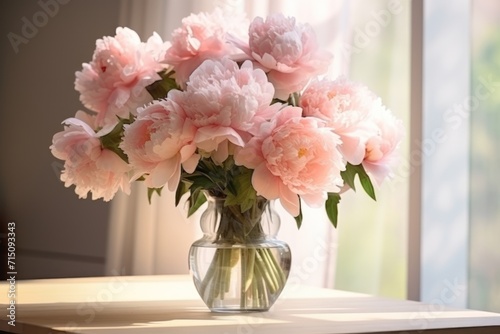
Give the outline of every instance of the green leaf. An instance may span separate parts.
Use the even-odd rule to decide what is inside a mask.
[[[165,71],[158,73],[162,79],[154,82],[145,88],[151,96],[156,100],[166,98],[169,91],[173,89],[177,89],[179,88],[176,83],[174,78],[172,78],[173,73],[172,71],[167,73]]]
[[[245,168],[241,169],[241,173],[233,176],[233,181],[229,182],[225,193],[226,195],[225,206],[236,205],[240,205],[241,213],[245,212],[251,208],[254,204],[257,197],[256,192],[252,185],[251,181],[252,177],[252,170]]]
[[[231,155],[224,161],[223,166],[225,171],[231,171],[235,165],[234,159]]]
[[[302,210],[301,209],[301,205],[299,201],[299,215],[295,217],[294,218],[296,222],[297,227],[299,230],[302,224],[303,218]]]
[[[161,191],[163,187],[159,188],[148,188],[148,200],[150,205],[151,203],[151,201],[152,197],[155,192],[160,196],[161,196]]]
[[[189,217],[197,211],[206,201],[207,200],[205,195],[204,194],[201,190],[202,189],[196,189],[196,190],[192,192],[190,197],[189,198],[189,204],[188,217]]]
[[[195,172],[189,175],[185,176],[184,175],[184,179],[190,182],[191,182],[195,189],[200,187],[205,189],[209,189],[214,187],[215,186],[214,182],[210,179],[210,177],[204,174],[197,172]]]
[[[299,105],[300,97],[300,93],[296,92],[293,92],[289,97],[287,101],[288,104],[293,106],[297,106]]]
[[[271,104],[279,103],[283,104],[287,104],[287,100],[289,99],[285,100],[279,99],[277,98],[273,98],[273,101],[272,99]]]
[[[357,174],[361,184],[366,193],[374,200],[376,200],[375,191],[372,183],[362,164],[357,165],[353,165],[347,162],[346,170],[341,172],[341,176],[346,184],[350,187],[356,192],[355,185],[355,178]]]
[[[369,177],[361,164],[360,166],[359,164],[360,168],[358,175],[362,186],[365,191],[372,199],[376,201],[375,191],[372,183]]]
[[[351,188],[355,191],[355,184],[354,182],[357,171],[356,166],[352,165],[349,163],[347,163],[346,168],[346,170],[341,172],[341,176],[345,183]]]
[[[181,181],[178,186],[176,190],[175,197],[175,206],[178,206],[183,195],[188,192],[192,184],[185,181]]]
[[[341,198],[340,194],[336,193],[328,193],[328,197],[325,203],[325,207],[327,215],[330,221],[335,228],[337,227],[338,215],[338,202],[339,204]]]
[[[114,152],[123,160],[128,163],[128,158],[121,148],[119,146],[122,140],[123,135],[124,131],[123,125],[132,122],[128,119],[119,118],[118,117],[119,121],[113,129],[107,134],[99,138],[102,146],[104,148]]]
[[[231,181],[227,183],[227,190],[229,191],[228,195],[230,195],[234,197],[237,196],[238,192],[238,191],[236,187],[233,181],[232,183]]]

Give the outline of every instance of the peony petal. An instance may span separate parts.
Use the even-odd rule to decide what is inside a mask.
[[[227,140],[238,146],[244,146],[244,142],[240,135],[233,129],[228,127],[214,126],[207,126],[199,129],[193,141],[199,145],[197,146],[209,152],[216,150],[221,142]]]
[[[263,163],[256,168],[253,173],[252,178],[252,184],[258,195],[262,196],[270,200],[279,198],[279,192],[281,180],[270,172],[267,168],[265,164]]]
[[[292,216],[297,217],[300,213],[300,203],[299,196],[295,193],[291,191],[288,187],[283,184],[280,184],[279,188],[280,196],[279,198],[282,205]]]
[[[181,160],[180,160],[182,163],[189,159],[194,155],[195,155],[196,150],[196,146],[193,144],[188,144],[190,145],[186,145],[181,148],[180,151]]]
[[[212,152],[212,159],[217,163],[221,164],[227,159],[229,155],[228,146],[228,141],[226,140],[219,144],[216,150]]]
[[[247,56],[251,56],[251,51],[247,41],[244,41],[237,36],[229,32],[226,36],[227,42],[233,45],[244,52]],[[248,59],[248,57],[245,58]]]
[[[365,154],[365,144],[361,141],[359,137],[356,136],[344,135],[341,136],[342,143],[339,148],[342,153],[347,161],[353,165],[359,165],[363,161]]]
[[[65,120],[61,123],[68,125],[73,125],[81,127],[85,130],[86,134],[87,133],[93,137],[97,136],[96,135],[95,131],[93,130],[91,126],[84,121],[80,119],[76,118],[69,118]]]
[[[278,114],[276,116],[276,126],[279,126],[287,122],[291,119],[296,118],[302,118],[302,108],[298,107],[289,106],[285,106],[284,108],[280,110]]]
[[[308,206],[315,208],[318,208],[322,206],[325,202],[327,198],[327,197],[326,193],[322,192],[321,193],[309,194],[304,194],[300,196]]]
[[[187,173],[193,173],[195,170],[197,166],[200,159],[200,155],[198,154],[193,154],[193,155],[182,163],[182,165],[184,169]]]
[[[391,177],[391,169],[389,165],[382,163],[378,162],[374,163],[365,160],[362,164],[366,171],[370,176],[374,178],[375,182],[380,186],[387,177]]]
[[[237,149],[234,155],[235,163],[238,165],[242,165],[250,169],[254,169],[260,164],[264,161],[261,150],[262,141],[254,137],[244,148]]]
[[[106,149],[102,150],[101,154],[97,160],[96,163],[97,168],[118,173],[126,172],[130,169],[129,165],[116,154],[112,151]]]
[[[152,170],[150,174],[146,179],[146,183],[148,187],[155,188],[160,188],[164,186],[175,174],[177,172],[176,169],[179,169],[179,164],[180,164],[178,155],[174,158],[165,160],[161,162]]]
[[[176,166],[178,167],[174,170],[174,172],[168,181],[168,189],[173,192],[175,192],[179,184],[181,175],[181,170],[180,166]]]

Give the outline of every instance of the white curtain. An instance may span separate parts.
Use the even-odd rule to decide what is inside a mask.
[[[111,275],[118,273],[132,275],[157,274],[175,274],[188,273],[187,258],[189,248],[192,242],[202,236],[197,222],[200,213],[187,220],[183,207],[175,207],[173,194],[164,189],[161,197],[155,196],[149,205],[146,190],[140,183],[135,183],[130,197],[119,193],[113,201],[110,222],[106,274]],[[264,17],[269,13],[279,12],[296,17],[299,22],[307,22],[312,25],[322,46],[330,50],[335,56],[328,76],[332,78],[347,72],[347,60],[340,50],[344,42],[348,2],[340,0],[315,0],[314,4],[304,1],[266,0],[226,0],[208,1],[200,0],[166,1],[157,0],[137,1],[127,0],[122,3],[121,24],[135,30],[144,38],[156,31],[167,41],[170,37],[171,32],[180,25],[180,20],[192,12],[210,11],[217,6],[223,7],[229,11],[245,12],[249,20],[258,15]],[[300,230],[297,230],[294,219],[278,206],[282,222],[279,238],[289,244],[292,250],[293,261],[289,282],[328,287],[333,287],[337,245],[337,232],[330,224],[322,209],[316,210],[304,208],[304,221]]]
[[[363,191],[359,184],[357,192],[348,192],[343,195],[340,207],[338,234],[339,249],[337,255],[337,269],[335,277],[335,288],[397,298],[406,298],[407,272],[409,173],[405,173],[406,162],[410,164],[409,149],[409,134],[408,132],[400,148],[401,162],[394,170],[394,178],[376,187],[377,202],[370,199]],[[402,121],[409,132],[410,50],[410,0],[402,1],[372,0],[350,0],[349,26],[352,36],[347,41],[351,51],[349,74],[350,79],[364,84],[381,97],[383,102]],[[350,51],[347,46],[343,52]]]

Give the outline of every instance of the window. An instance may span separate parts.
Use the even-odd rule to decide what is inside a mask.
[[[470,201],[469,295],[469,307],[476,309],[481,309],[500,312],[500,281],[500,252],[498,246],[498,237],[500,233],[500,208],[499,203],[500,193],[500,179],[498,175],[500,163],[500,151],[497,146],[500,141],[500,84],[500,36],[498,32],[500,28],[500,2],[492,0],[477,0],[472,2],[472,64],[470,120],[471,125],[470,148],[470,190],[471,194]]]

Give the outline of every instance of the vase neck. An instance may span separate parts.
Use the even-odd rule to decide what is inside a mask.
[[[245,243],[263,239],[263,238],[274,237],[279,227],[279,218],[272,209],[272,203],[268,200],[262,197],[257,197],[249,208],[243,209],[241,205],[227,205],[226,198],[210,196],[207,196],[208,206],[201,218],[201,226],[206,238],[214,239],[215,243],[228,243],[232,244],[239,243]]]

